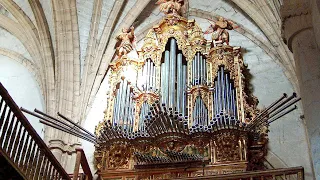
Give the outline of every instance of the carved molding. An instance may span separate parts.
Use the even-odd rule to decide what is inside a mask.
[[[281,8],[282,28],[282,36],[284,41],[288,46],[288,47],[292,52],[292,42],[294,38],[298,34],[305,30],[312,28],[312,21],[310,5],[308,2],[295,2],[297,3],[284,2],[284,4]]]

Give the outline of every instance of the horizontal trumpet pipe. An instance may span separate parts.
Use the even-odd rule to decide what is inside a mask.
[[[23,108],[21,108],[21,111],[25,112],[35,117],[37,117],[53,124],[54,123],[65,128],[67,127],[71,128],[68,130],[73,130],[78,133],[82,133],[81,134],[89,137],[93,139],[96,139],[96,136],[93,137],[89,136],[86,134],[82,132],[70,125],[66,123],[54,118],[54,119],[51,118],[49,119],[46,119],[46,118],[35,113]],[[60,123],[60,124],[55,123],[54,121],[55,121],[59,123]],[[62,125],[60,125],[61,123]],[[51,120],[50,119],[53,119]]]
[[[83,136],[79,134],[75,133],[71,131],[66,130],[68,129],[63,128],[60,126],[55,125],[50,123],[43,120],[39,120],[41,124],[42,123],[43,124],[59,130],[64,132],[75,136],[90,142],[94,144],[95,144],[97,143],[93,140]]]
[[[277,111],[269,115],[271,116],[268,118],[271,118],[278,114],[284,110],[291,106],[297,102],[301,100],[301,98],[299,98],[295,100],[288,104],[284,107],[283,107]]]
[[[289,113],[298,108],[297,107],[295,104],[295,106],[283,113],[282,113],[276,117],[274,117],[274,118],[269,120],[268,123],[269,124],[284,116]]]
[[[64,119],[75,126],[84,131],[93,137],[95,137],[95,135],[91,133],[77,124],[75,123],[71,120],[58,112],[57,111],[57,115]],[[37,110],[38,111],[36,108],[35,111]]]
[[[280,100],[281,98],[276,102],[279,102],[274,104],[276,105],[272,105],[274,106],[268,109],[270,110],[266,111],[263,111],[266,113],[261,113],[261,116],[257,117],[253,120],[253,124],[252,124],[248,127],[250,128],[254,126],[261,121],[263,121],[264,118],[269,115],[273,112],[278,109],[284,105],[292,99],[296,97],[296,93],[293,93],[291,96],[284,100],[285,101]],[[282,98],[283,99],[284,99],[283,97],[287,96],[284,94]]]

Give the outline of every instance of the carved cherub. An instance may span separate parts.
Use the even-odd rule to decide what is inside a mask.
[[[159,0],[155,3],[159,5],[160,5],[160,11],[166,14],[180,14],[181,8],[183,6],[184,0]]]
[[[222,44],[225,43],[228,45],[229,45],[229,32],[226,30],[232,30],[239,27],[235,24],[235,23],[229,20],[224,19],[223,17],[219,17],[218,21],[217,21],[214,23],[210,22],[211,25],[210,25],[208,29],[205,33],[206,34],[212,33],[212,41],[221,41]]]
[[[134,27],[132,26],[129,28],[124,28],[122,29],[122,33],[119,34],[116,38],[118,41],[116,45],[117,55],[120,57],[127,54],[131,51],[132,51],[135,45],[134,44],[135,39],[134,32]]]

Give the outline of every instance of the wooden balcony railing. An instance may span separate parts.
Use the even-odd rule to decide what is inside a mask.
[[[92,180],[93,178],[88,162],[84,152],[83,149],[79,148],[77,148],[76,151],[77,152],[76,161],[74,169],[74,172],[72,176],[71,176],[73,180]],[[82,170],[84,172],[80,173],[79,174],[80,167],[81,164]]]
[[[278,180],[276,179],[283,180],[292,180],[290,179],[299,180],[304,180],[304,168],[302,167],[294,167],[292,168],[274,169],[262,171],[257,171],[245,172],[229,174],[222,175],[202,176],[203,177],[181,178],[186,180],[197,179],[206,179],[223,180],[227,180],[225,179],[232,180]]]
[[[64,179],[69,180],[70,178],[63,168],[48,148],[42,139],[36,132],[23,114],[13,100],[1,83],[0,84],[0,152],[24,179],[48,179],[53,180],[57,179],[60,180]]]

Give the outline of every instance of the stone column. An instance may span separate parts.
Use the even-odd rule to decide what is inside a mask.
[[[310,150],[312,159],[315,178],[320,179],[320,106],[320,52],[317,43],[313,26],[310,5],[308,2],[300,0],[291,0],[289,1],[285,1],[281,11],[283,22],[283,33],[284,39],[290,49],[293,53],[295,62],[296,74],[298,78],[298,82],[301,96],[304,113],[304,117],[310,145]]]

